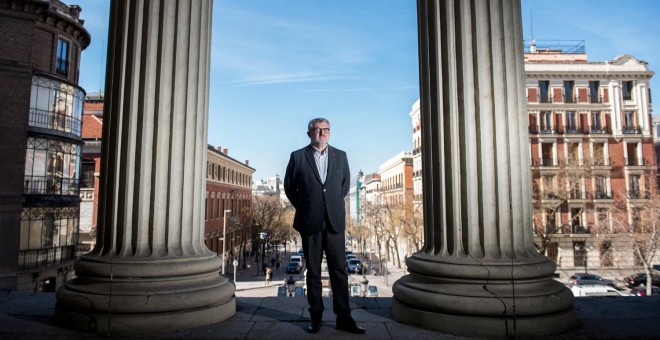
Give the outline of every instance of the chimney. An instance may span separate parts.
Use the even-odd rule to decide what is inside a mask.
[[[218,152],[222,153],[222,147],[220,146],[218,146],[217,149]]]
[[[245,160],[245,165],[248,166],[249,166],[249,160]]]
[[[228,148],[224,148],[223,151],[224,154],[227,155],[228,155]]]

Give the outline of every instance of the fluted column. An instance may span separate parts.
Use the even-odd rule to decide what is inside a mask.
[[[182,1],[118,0],[111,3],[105,104],[97,243],[94,249],[75,263],[76,277],[57,292],[56,320],[61,324],[105,334],[129,334],[188,328],[222,321],[235,314],[234,285],[219,274],[221,262],[203,243],[204,210],[212,0]]]
[[[393,316],[396,320],[443,332],[472,336],[535,336],[561,332],[574,327],[576,322],[572,293],[553,278],[555,264],[534,250],[526,108],[520,4],[518,0],[463,1],[418,0],[419,45],[424,185],[424,201],[425,243],[423,249],[407,259],[409,273],[394,284]]]

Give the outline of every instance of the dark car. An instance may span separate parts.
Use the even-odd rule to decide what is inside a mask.
[[[350,275],[352,273],[357,274],[361,274],[363,273],[362,269],[363,267],[361,261],[356,259],[352,259],[348,261],[347,266],[347,270]]]
[[[640,296],[646,296],[646,286],[642,287],[639,287],[631,289],[630,293],[631,295]],[[652,285],[651,290],[652,288],[651,295],[660,295],[660,287],[653,286]]]
[[[633,288],[638,286],[642,284],[647,286],[647,277],[645,273],[638,273],[624,277],[623,281],[628,287]],[[651,286],[660,286],[660,275],[653,273],[651,274],[652,280]]]
[[[614,287],[614,280],[605,279],[597,275],[585,273],[575,273],[569,278],[568,283],[575,285],[605,285]]]
[[[301,272],[301,269],[300,262],[290,262],[287,267],[286,272],[288,274],[297,274]]]

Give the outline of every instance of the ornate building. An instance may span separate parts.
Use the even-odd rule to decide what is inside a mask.
[[[80,6],[68,6],[57,0],[43,1],[11,1],[1,0],[0,5],[0,76],[2,105],[0,134],[2,138],[0,145],[3,160],[0,170],[4,177],[0,184],[0,273],[0,290],[37,291],[54,292],[70,275],[78,241],[80,156],[82,144],[81,130],[84,90],[77,85],[81,52],[90,44],[90,36],[79,17]]]
[[[583,270],[590,268],[612,269],[627,268],[640,265],[629,244],[627,232],[638,216],[639,209],[649,202],[650,192],[655,191],[655,166],[649,81],[653,74],[646,63],[626,54],[605,62],[588,62],[583,43],[579,41],[566,46],[540,47],[533,42],[525,54],[526,89],[533,190],[534,218],[536,241],[560,269]]]

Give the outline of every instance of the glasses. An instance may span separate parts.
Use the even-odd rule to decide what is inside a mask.
[[[330,128],[315,128],[311,129],[315,134],[319,134],[321,132],[325,133],[323,134],[328,134],[330,132]]]

